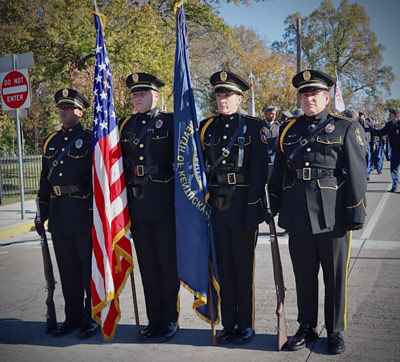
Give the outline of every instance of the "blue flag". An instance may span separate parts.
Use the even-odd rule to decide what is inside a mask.
[[[178,273],[181,283],[194,294],[194,301],[193,308],[200,318],[209,322],[214,318],[215,323],[219,322],[218,306],[220,301],[219,292],[219,283],[210,214],[210,209],[207,203],[209,197],[201,150],[199,133],[193,92],[190,75],[187,29],[183,5],[183,1],[175,5],[176,23],[176,47],[174,77],[174,116],[175,138],[175,195]],[[212,309],[210,302],[212,298]]]

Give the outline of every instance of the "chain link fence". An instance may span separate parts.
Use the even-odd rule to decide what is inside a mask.
[[[4,151],[0,151],[0,205],[4,199],[2,198],[21,194],[20,193],[19,162],[18,155],[12,152]],[[22,165],[23,165],[24,188],[25,194],[36,194],[39,189],[39,184],[41,168],[42,153],[42,149],[30,149],[24,152]]]

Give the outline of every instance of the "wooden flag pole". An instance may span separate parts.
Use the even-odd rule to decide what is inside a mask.
[[[133,271],[132,271],[130,275],[132,289],[132,293],[134,309],[135,319],[137,334],[139,337],[140,333],[140,324],[139,317],[137,300],[135,284],[134,276]]]
[[[208,303],[210,307],[211,327],[212,341],[212,345],[215,346],[216,346],[216,337],[215,318],[213,306],[213,300],[210,276],[210,273],[209,275],[209,294]]]

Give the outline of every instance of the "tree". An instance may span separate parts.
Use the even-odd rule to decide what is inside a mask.
[[[353,95],[362,93],[363,97],[369,97],[371,102],[382,104],[381,97],[390,91],[390,85],[394,78],[392,67],[382,66],[384,46],[377,43],[377,38],[374,32],[370,30],[370,20],[362,6],[355,3],[350,4],[348,0],[343,0],[336,10],[330,0],[323,0],[319,8],[306,17],[302,17],[302,45],[303,59],[307,68],[320,69],[334,76],[337,69],[347,104],[351,102]],[[284,50],[293,53],[296,49],[296,36],[295,19],[301,15],[297,13],[288,16],[285,21],[287,25],[284,36],[285,42],[274,44],[275,49]]]

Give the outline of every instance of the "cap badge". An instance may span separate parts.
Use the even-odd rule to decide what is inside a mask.
[[[62,92],[63,97],[67,97],[69,93],[68,89],[63,89]]]
[[[330,123],[326,125],[325,130],[326,133],[332,133],[335,127],[334,124]]]
[[[75,141],[75,145],[76,149],[80,149],[83,145],[83,139],[79,138]]]
[[[220,74],[220,77],[221,81],[226,81],[227,79],[227,73],[224,71],[223,70]]]
[[[303,78],[305,81],[309,81],[311,78],[311,73],[307,70],[303,72]]]
[[[136,83],[139,81],[139,75],[136,73],[135,72],[132,76],[133,82]]]
[[[159,119],[159,121],[158,119],[155,125],[155,126],[157,129],[161,128],[163,124],[163,120],[161,119]]]

